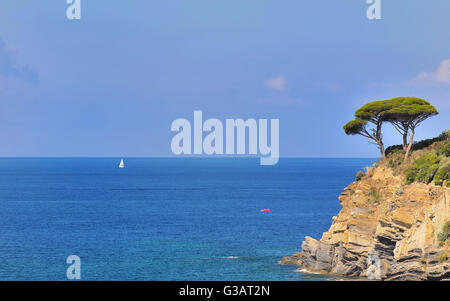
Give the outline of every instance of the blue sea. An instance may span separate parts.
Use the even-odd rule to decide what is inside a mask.
[[[331,224],[332,219],[341,209],[337,196],[354,180],[357,171],[373,163],[375,159],[281,159],[276,166],[260,166],[257,158],[124,158],[126,168],[118,169],[119,158],[0,158],[0,280],[67,280],[66,271],[69,266],[65,259],[71,254],[81,258],[81,280],[326,280],[330,278],[295,271],[297,267],[278,265],[281,258],[299,251],[304,237],[309,236],[319,239]],[[271,212],[260,212],[265,208],[270,208]]]

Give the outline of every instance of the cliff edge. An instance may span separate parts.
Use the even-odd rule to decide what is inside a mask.
[[[445,141],[438,142],[419,151],[411,159],[410,167],[395,163],[395,155],[369,169],[364,176],[347,187],[339,198],[343,210],[335,217],[329,230],[323,234],[319,241],[307,236],[302,244],[302,251],[282,259],[281,264],[295,264],[308,271],[344,276],[381,280],[450,280],[450,243],[448,237],[448,232],[450,217],[450,191],[445,182],[438,187],[434,182],[426,183],[415,182],[408,184],[407,174],[417,160],[432,153],[449,143],[448,137]],[[448,165],[448,157],[440,156],[444,165]]]

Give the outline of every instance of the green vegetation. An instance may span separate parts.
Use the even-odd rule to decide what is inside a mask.
[[[441,186],[446,182],[446,186],[449,187],[450,187],[450,180],[449,182],[450,176],[450,162],[447,162],[446,164],[439,168],[434,177],[434,181],[436,185]]]
[[[370,102],[363,106],[355,112],[355,119],[344,125],[344,130],[347,135],[360,135],[369,139],[378,146],[383,160],[386,159],[386,153],[382,139],[382,128],[383,122],[390,122],[402,135],[403,141],[401,148],[404,153],[404,161],[406,161],[413,147],[415,130],[418,125],[429,117],[439,114],[435,107],[428,102],[422,99],[414,97],[398,97],[391,99]],[[369,129],[369,124],[372,126]]]
[[[421,152],[419,156],[416,157],[411,166],[408,167],[405,172],[406,176],[406,183],[410,184],[414,182],[431,183],[433,180],[435,185],[441,186],[445,185],[450,188],[450,158],[447,154],[450,147],[450,138],[447,132],[434,139],[428,139],[431,140],[437,141]],[[391,156],[389,162],[395,161],[395,152]],[[388,164],[389,167],[395,168],[395,164]],[[442,141],[442,137],[446,137],[447,141]]]
[[[356,119],[351,121],[344,125],[344,130],[347,135],[361,135],[373,141],[379,148],[381,153],[382,159],[385,159],[385,152],[384,145],[382,139],[382,131],[383,118],[382,116],[383,112],[389,109],[386,105],[385,101],[375,101],[367,104],[362,107],[355,112]],[[370,122],[373,126],[369,130],[368,125]]]
[[[417,142],[413,145],[409,160],[404,162],[404,152],[401,145],[393,146],[386,149],[387,157],[384,165],[392,169],[394,175],[404,175],[406,178],[406,184],[410,184],[414,182],[433,183],[436,185],[450,187],[450,158],[448,155],[450,147],[450,131],[446,131],[439,135],[438,137]]]
[[[446,157],[450,157],[450,143],[448,143],[437,153],[440,155],[442,155]]]
[[[414,162],[413,166],[408,169],[406,173],[406,179],[408,185],[414,182],[430,183],[433,179],[439,167],[440,158],[434,154],[426,154],[421,157]]]
[[[420,141],[418,142],[414,142],[412,147],[411,150],[412,151],[420,150],[428,147],[437,142],[444,141],[448,140],[449,135],[449,131],[441,133],[438,137],[437,137]],[[386,156],[388,156],[395,153],[400,152],[404,154],[403,147],[402,145],[394,145],[387,148],[386,149]]]
[[[387,101],[392,107],[387,111],[383,113],[383,117],[384,121],[390,122],[399,132],[402,136],[403,140],[402,146],[405,153],[404,159],[406,160],[412,147],[416,127],[425,120],[430,117],[438,114],[438,111],[428,102],[422,99],[414,97],[398,97]],[[409,136],[409,142],[408,139],[408,134]]]
[[[443,231],[439,232],[438,237],[439,241],[441,241],[443,243],[447,242],[449,240],[450,236],[450,221],[447,221],[443,226],[442,230]]]
[[[362,135],[378,146],[381,154],[382,160],[376,163],[372,167],[367,169],[367,175],[380,164],[387,166],[393,170],[393,175],[405,175],[407,185],[414,182],[429,183],[434,182],[434,185],[450,187],[450,131],[443,132],[438,137],[417,142],[413,141],[417,126],[430,117],[439,114],[435,107],[425,100],[414,97],[399,97],[391,99],[370,102],[355,111],[355,119],[344,125],[344,130],[347,135]],[[385,149],[382,139],[382,127],[385,122],[392,124],[402,135],[402,144],[391,146]],[[356,175],[356,181],[360,181],[366,174],[360,170]],[[402,191],[401,187],[392,193],[394,197],[401,195]]]
[[[447,253],[445,252],[444,252],[440,255],[439,259],[439,263],[443,263],[444,261],[448,260],[449,257]]]
[[[391,150],[390,151],[389,148],[386,151],[386,153],[389,159],[387,164],[390,168],[394,169],[402,164],[404,159],[404,154],[403,150],[399,149]]]
[[[359,171],[357,172],[355,178],[356,176],[356,181],[360,181],[366,174],[362,171]]]

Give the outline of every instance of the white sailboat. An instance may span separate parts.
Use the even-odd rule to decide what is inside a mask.
[[[120,161],[119,168],[124,168],[125,167],[123,159]]]

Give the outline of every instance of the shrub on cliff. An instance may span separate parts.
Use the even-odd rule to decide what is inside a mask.
[[[391,150],[388,159],[388,167],[393,168],[395,168],[399,166],[403,163],[404,157],[404,151],[401,149],[397,149],[395,150]]]
[[[356,180],[356,181],[360,181],[366,174],[362,171],[358,171],[355,176]]]
[[[438,237],[439,241],[443,242],[444,244],[450,237],[450,221],[447,221],[443,226],[442,230],[443,231],[439,232]]]
[[[434,177],[434,183],[439,186],[442,186],[445,181],[447,181],[447,187],[449,186],[450,182],[450,162],[448,162],[448,163],[439,168]]]
[[[434,154],[427,154],[422,156],[414,162],[413,166],[407,169],[406,174],[406,179],[408,185],[414,182],[430,183],[433,179],[439,167],[440,158]]]
[[[404,152],[401,145],[393,146],[387,148],[388,157],[384,164],[391,169],[395,176],[402,175],[406,176],[406,183],[410,184],[414,182],[420,182],[429,183],[433,180],[436,185],[450,187],[449,172],[450,156],[450,131],[445,131],[437,137],[420,141],[415,143],[412,148],[413,152],[409,155],[413,160],[404,161]]]
[[[450,131],[443,131],[438,137],[422,140],[414,143],[411,149],[413,151],[420,150],[428,147],[436,142],[444,141],[450,138],[449,136],[450,132]],[[387,147],[385,151],[386,155],[386,156],[390,156],[391,154],[400,153],[404,154],[403,146],[399,144],[400,145],[394,145]],[[450,156],[450,142],[448,142],[442,151],[442,153],[446,154],[446,156]]]
[[[449,142],[443,146],[442,149],[439,150],[439,154],[442,155],[447,156],[445,157],[450,157],[450,142]]]

